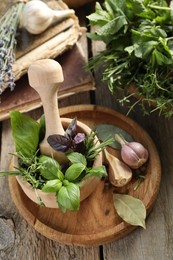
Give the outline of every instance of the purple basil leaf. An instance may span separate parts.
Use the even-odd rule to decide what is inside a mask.
[[[62,135],[52,135],[47,138],[47,141],[52,148],[57,151],[66,152],[69,148],[73,147],[73,142],[74,144],[73,140],[70,139]]]
[[[74,138],[75,145],[76,144],[78,144],[84,141],[85,139],[85,134],[83,133],[78,133]]]
[[[71,138],[73,139],[77,132],[77,118],[74,118],[71,122],[66,130],[65,135],[66,133],[66,137]]]

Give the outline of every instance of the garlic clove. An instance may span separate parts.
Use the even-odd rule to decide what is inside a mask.
[[[24,6],[20,22],[20,26],[25,28],[26,30],[32,34],[39,34],[43,32],[50,26],[54,23],[58,22],[74,14],[74,10],[73,9],[61,10],[53,10],[45,3],[39,0],[32,0],[28,2],[24,5]]]
[[[26,3],[23,9],[21,20],[21,26],[24,27],[29,32],[33,34],[37,34],[44,29],[44,30],[47,29],[47,28],[52,21],[52,13],[50,9],[45,3],[39,0],[33,0]]]
[[[107,163],[108,163],[108,176],[110,183],[116,187],[120,187],[124,186],[128,183],[129,183],[132,178],[132,172],[130,168],[124,163],[117,158],[111,154],[105,149],[104,151]]]
[[[148,151],[141,143],[137,142],[128,142],[123,138],[120,136],[116,134],[115,137],[115,138],[121,145],[121,157],[124,163],[125,163],[133,169],[136,169],[140,167],[148,160],[148,155],[149,157]]]

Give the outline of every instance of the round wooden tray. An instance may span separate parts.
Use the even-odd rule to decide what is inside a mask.
[[[94,193],[81,203],[80,210],[77,212],[70,212],[62,213],[59,209],[55,209],[40,207],[28,199],[19,186],[15,177],[9,177],[9,185],[12,197],[16,206],[21,214],[32,227],[46,237],[64,244],[84,246],[91,246],[100,245],[123,237],[136,228],[124,222],[117,214],[113,205],[113,192],[115,192],[115,188],[105,185],[104,181],[100,181],[98,186]],[[134,191],[134,183],[132,182],[128,185],[129,194],[142,200],[147,210],[147,216],[154,205],[159,190],[161,177],[161,170],[159,157],[156,148],[148,134],[136,123],[127,117],[115,111],[110,109],[92,105],[79,105],[60,109],[60,113],[62,117],[76,118],[91,127],[101,123],[108,124],[113,124],[124,129],[132,135],[135,139],[143,144],[149,150],[149,160],[146,171],[146,178],[136,191]]]

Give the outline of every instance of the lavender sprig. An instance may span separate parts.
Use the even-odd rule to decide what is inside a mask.
[[[12,63],[14,62],[15,58],[15,53],[14,51],[17,43],[15,38],[19,23],[20,17],[20,15],[22,11],[24,3],[20,2],[18,2],[10,7],[7,11],[0,19],[0,96],[4,90],[8,87],[12,90],[14,89],[15,85],[14,80],[14,76],[12,70]]]

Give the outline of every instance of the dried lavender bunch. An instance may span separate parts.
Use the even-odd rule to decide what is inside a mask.
[[[8,87],[12,90],[14,89],[15,85],[14,80],[14,76],[12,70],[12,63],[14,62],[15,58],[15,53],[14,51],[17,43],[15,38],[18,26],[19,25],[20,15],[22,11],[24,3],[22,2],[18,2],[11,6],[7,11],[0,19],[0,94]]]

